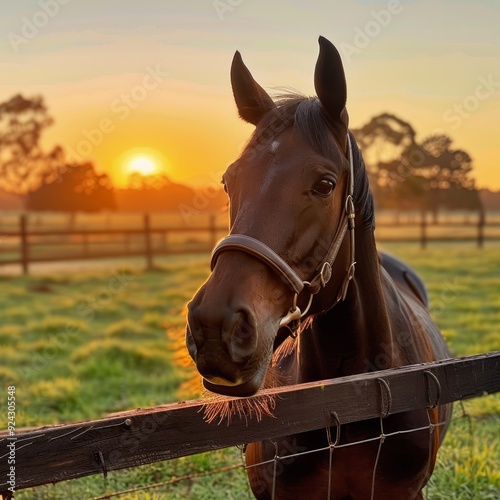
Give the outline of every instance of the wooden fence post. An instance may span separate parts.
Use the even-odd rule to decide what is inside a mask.
[[[214,249],[217,242],[217,235],[216,218],[215,214],[211,213],[209,216],[209,238],[210,252]]]
[[[82,244],[83,256],[86,257],[89,255],[89,251],[88,244],[89,246],[88,239],[88,234],[84,233],[82,235]]]
[[[154,268],[153,261],[153,255],[151,237],[150,217],[149,214],[144,214],[144,228],[145,244],[146,266],[146,270],[151,270]]]
[[[421,249],[425,249],[427,246],[427,234],[426,229],[427,225],[426,220],[426,212],[422,212],[421,225],[421,230],[420,239]]]
[[[127,254],[130,252],[130,238],[128,233],[124,233],[124,242],[125,250]]]
[[[483,248],[484,244],[484,233],[485,219],[485,215],[483,210],[482,209],[479,216],[478,225],[477,246],[479,248]]]
[[[27,231],[27,218],[25,214],[20,215],[20,242],[21,262],[24,276],[29,274],[29,247]]]

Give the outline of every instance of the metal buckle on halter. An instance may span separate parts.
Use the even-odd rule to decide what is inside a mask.
[[[322,267],[319,274],[321,284],[323,288],[324,288],[331,278],[332,274],[332,268],[331,264],[327,261],[322,265]]]
[[[346,199],[345,208],[346,214],[347,212],[349,230],[350,229],[354,229],[355,227],[355,209],[354,204],[353,197],[349,194]]]
[[[287,314],[280,320],[279,327],[283,327],[294,321],[298,322],[295,328],[289,328],[292,337],[295,338],[297,335],[297,330],[300,325],[300,321],[308,312],[312,304],[313,294],[310,294],[308,303],[303,312],[297,305],[298,295],[295,292],[292,305]],[[305,281],[303,286],[307,287],[310,283]]]
[[[347,279],[349,281],[353,279],[355,273],[355,269],[356,261],[352,262],[348,270]]]
[[[289,311],[280,321],[279,326],[280,328],[286,326],[293,321],[300,321],[302,313],[300,309],[297,305],[298,294],[295,292],[292,305]],[[292,336],[296,336],[296,332],[294,330],[290,329]]]

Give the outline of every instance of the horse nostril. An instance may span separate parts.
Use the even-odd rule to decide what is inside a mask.
[[[200,372],[205,376],[214,371],[216,365],[220,373],[222,364],[226,368],[222,371],[228,372],[224,378],[230,380],[229,376],[231,369],[244,365],[254,356],[257,346],[256,321],[252,312],[243,307],[234,307],[204,308],[190,304],[188,311],[186,334],[186,345],[189,353],[197,365]]]
[[[257,345],[256,324],[253,315],[250,311],[241,308],[235,315],[234,321],[230,331],[230,336],[228,344],[229,352],[232,360],[236,363],[243,363],[249,360],[253,355]]]
[[[189,309],[187,317],[186,336],[186,345],[189,352],[192,358],[195,359],[196,354],[198,350],[202,347],[206,340],[204,336],[203,329],[200,322],[199,318],[199,314],[197,310],[193,309]]]
[[[191,327],[190,329],[189,322],[186,328],[186,346],[189,353],[193,360],[196,360],[197,348],[196,343],[192,334]]]

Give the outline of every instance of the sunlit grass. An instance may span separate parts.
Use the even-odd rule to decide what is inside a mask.
[[[18,426],[29,426],[98,418],[113,412],[162,404],[192,397],[199,393],[200,383],[184,350],[185,304],[209,275],[209,255],[158,259],[156,272],[145,272],[135,267],[26,278],[0,278],[3,294],[0,298],[1,315],[0,342],[4,362],[0,369],[0,383],[18,387]],[[433,314],[447,340],[453,355],[459,356],[500,349],[500,246],[491,246],[479,251],[471,245],[433,245],[423,252],[415,245],[384,245],[390,252],[399,256],[415,267],[428,286]],[[495,395],[464,402],[470,419],[462,416],[459,407],[438,457],[438,466],[426,490],[427,499],[500,499],[500,447],[497,443],[500,432],[500,395]],[[240,453],[236,448],[223,451],[110,473],[105,482],[99,475],[18,493],[15,498],[26,499],[90,498],[107,493],[168,480],[188,473],[240,462]],[[220,475],[189,480],[139,493],[130,493],[121,498],[138,499],[190,499],[251,498],[243,469],[237,469]]]
[[[107,338],[102,340],[94,340],[79,348],[71,355],[70,359],[78,372],[84,374],[88,374],[89,369],[95,370],[96,374],[100,373],[106,375],[109,369],[106,365],[110,366],[115,363],[124,369],[153,371],[158,367],[168,366],[169,360],[166,350],[162,351],[152,347],[140,346],[140,338],[134,342],[113,338]]]
[[[140,339],[146,339],[150,338],[154,339],[158,337],[157,332],[152,330],[142,320],[141,322],[130,319],[124,319],[114,322],[104,329],[103,333],[106,337],[126,340],[126,339],[138,341]]]
[[[75,403],[80,383],[77,379],[58,377],[47,381],[34,382],[29,388],[30,400],[35,406],[43,408],[44,407],[60,410],[65,406],[69,406]]]

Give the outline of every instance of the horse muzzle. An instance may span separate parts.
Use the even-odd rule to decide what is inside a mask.
[[[263,364],[260,354],[258,329],[253,314],[244,308],[211,310],[211,316],[207,315],[207,310],[192,302],[188,306],[188,322],[186,332],[186,344],[190,355],[193,359],[207,389],[216,393],[233,396],[248,396],[257,392],[262,384],[271,358],[267,353],[273,349],[267,350]]]

